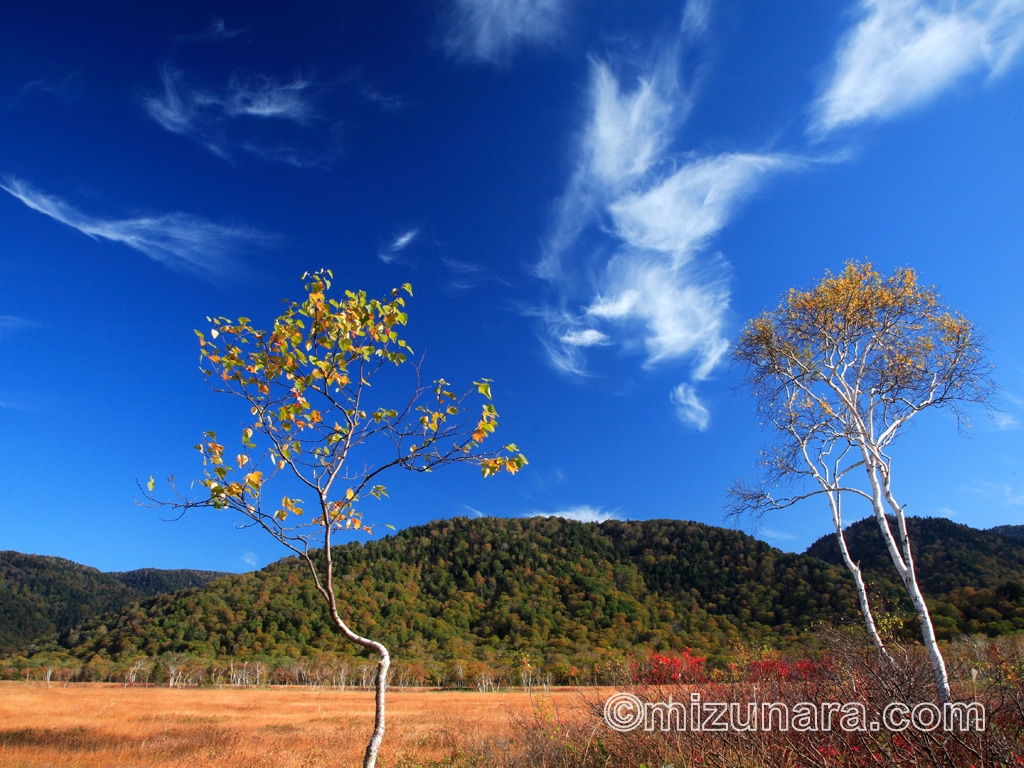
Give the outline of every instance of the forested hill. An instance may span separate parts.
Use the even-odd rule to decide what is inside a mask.
[[[996,533],[1000,535],[1018,539],[1024,539],[1024,525],[1001,525],[988,529],[989,532]]]
[[[379,639],[405,658],[484,658],[520,651],[547,658],[555,654],[583,662],[605,654],[689,647],[721,651],[741,641],[778,642],[806,632],[815,621],[856,620],[856,603],[846,573],[815,558],[782,552],[740,532],[677,520],[583,524],[556,518],[443,520],[363,544],[355,543],[336,548],[337,585],[343,613],[359,631]],[[257,572],[220,579],[206,587],[161,596],[93,620],[61,637],[61,645],[80,659],[180,653],[206,657],[304,656],[323,651],[354,652],[329,624],[302,562],[289,557]]]
[[[979,632],[995,635],[1024,630],[1024,538],[1020,538],[1021,526],[1004,526],[986,531],[977,529],[942,518],[908,517],[907,526],[919,584],[930,604],[940,637]],[[904,594],[874,518],[868,518],[848,526],[845,535],[852,559],[860,564],[866,579],[876,590],[890,594]],[[807,554],[837,565],[843,562],[833,534],[818,540],[806,550]],[[904,599],[903,608],[910,608]]]
[[[688,648],[715,653],[746,643],[786,644],[805,636],[815,623],[861,623],[851,584],[830,536],[818,541],[804,554],[784,553],[737,531],[677,520],[584,524],[557,518],[446,520],[402,531],[386,538],[335,548],[338,598],[344,615],[358,631],[381,640],[405,660],[475,659],[487,662],[517,654],[591,667],[607,658]],[[124,662],[134,657],[179,654],[205,658],[299,658],[325,652],[356,653],[330,625],[303,562],[289,557],[254,573],[225,576],[207,584],[122,605],[134,589],[176,586],[158,573],[105,574],[54,558],[34,559],[8,552],[0,562],[49,560],[49,588],[32,592],[8,577],[2,603],[48,627],[62,626],[58,641],[35,645],[37,650]],[[1000,634],[1024,629],[1024,541],[941,520],[912,518],[909,523],[921,580],[941,637],[976,632]],[[850,526],[848,540],[874,591],[899,612],[901,591],[872,519]]]
[[[193,587],[203,587],[213,580],[229,574],[221,572],[186,569],[166,569],[144,568],[125,572],[112,572],[108,574],[139,594],[140,597],[151,597]]]
[[[1005,578],[1024,578],[1024,540],[992,531],[980,530],[942,518],[907,517],[907,525],[919,582],[923,591],[929,595],[939,595],[965,587],[982,588],[991,586]],[[866,576],[891,580],[897,578],[887,550],[883,543],[876,520],[872,517],[857,522],[848,527],[845,534],[851,557],[860,564]],[[806,550],[807,554],[837,565],[842,565],[841,556],[833,534],[818,540]],[[891,525],[896,532],[894,519]]]
[[[223,574],[210,571],[145,569],[119,573],[107,573],[57,557],[32,555],[3,550],[0,554],[0,653],[5,653],[57,635],[99,614],[119,610],[138,600],[187,587],[203,586]]]

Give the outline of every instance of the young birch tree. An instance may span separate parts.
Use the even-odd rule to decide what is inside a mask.
[[[367,299],[365,292],[346,292],[344,299],[327,298],[333,276],[329,270],[305,275],[307,296],[301,304],[292,302],[269,331],[255,329],[248,318],[212,318],[208,335],[198,331],[203,373],[215,390],[235,395],[248,406],[252,422],[241,430],[240,449],[233,457],[212,431],[196,447],[204,458],[203,496],[193,501],[174,491],[177,500],[160,502],[153,497],[154,481],[150,477],[146,498],[181,510],[208,507],[235,511],[263,529],[303,559],[337,629],[350,640],[377,655],[375,723],[362,765],[374,767],[385,728],[385,696],[391,657],[386,646],[351,629],[335,594],[332,543],[336,532],[353,529],[372,530],[363,520],[361,501],[387,496],[379,476],[396,468],[427,473],[440,466],[463,463],[478,465],[486,478],[503,470],[515,474],[527,461],[514,444],[486,452],[481,445],[496,429],[498,414],[491,402],[490,380],[479,380],[468,394],[457,395],[443,379],[422,387],[417,366],[415,391],[397,408],[387,407],[370,387],[376,376],[405,363],[411,350],[398,333],[408,320],[399,288],[385,300]],[[276,478],[290,494],[269,499],[266,489]],[[469,400],[480,398],[478,416],[469,417]]]
[[[842,499],[850,495],[869,501],[887,550],[917,613],[940,702],[951,700],[945,664],[916,575],[903,506],[894,492],[891,447],[903,427],[923,410],[944,409],[953,413],[961,430],[966,424],[963,405],[988,401],[993,388],[980,339],[970,321],[945,306],[934,287],[921,287],[913,269],[901,268],[885,278],[868,264],[850,262],[838,276],[828,273],[811,291],[792,290],[778,308],[750,321],[737,344],[734,357],[746,367],[746,382],[754,392],[763,422],[773,427],[778,439],[762,453],[763,474],[756,483],[739,482],[731,488],[733,513],[776,511],[818,494],[827,498],[843,560],[853,575],[869,636],[882,654],[887,655],[873,619],[862,575],[850,556],[843,534]],[[774,495],[772,489],[781,485],[797,488],[790,496]]]

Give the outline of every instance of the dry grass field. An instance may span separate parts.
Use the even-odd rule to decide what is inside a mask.
[[[126,688],[111,684],[57,684],[0,682],[0,765],[4,768],[96,768],[108,766],[159,768],[287,768],[305,766],[358,766],[372,727],[372,692],[316,690],[297,688],[219,689]],[[392,690],[389,694],[387,732],[377,765],[389,768],[444,764],[456,754],[480,744],[509,738],[511,713],[528,713],[539,697],[519,692],[488,693]],[[569,690],[545,695],[547,705],[567,704],[575,695]]]

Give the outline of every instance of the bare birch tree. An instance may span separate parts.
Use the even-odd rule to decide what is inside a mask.
[[[378,656],[374,681],[376,693],[374,730],[365,752],[363,767],[373,768],[384,733],[390,656],[386,646],[351,629],[335,593],[332,543],[339,530],[372,530],[363,520],[362,501],[387,496],[379,476],[395,468],[427,473],[441,466],[463,463],[478,465],[486,478],[504,469],[515,474],[527,461],[514,444],[486,452],[480,445],[496,428],[498,415],[491,401],[490,380],[477,381],[469,393],[457,395],[443,379],[421,386],[417,367],[413,394],[395,409],[384,404],[382,388],[371,388],[371,382],[386,369],[403,365],[411,351],[398,331],[408,321],[399,288],[385,300],[368,299],[365,292],[347,292],[342,300],[327,298],[333,276],[328,270],[305,275],[307,296],[301,304],[293,301],[268,331],[254,328],[249,319],[208,318],[213,326],[207,334],[197,331],[204,374],[215,390],[240,397],[253,421],[241,431],[240,449],[235,459],[210,431],[196,448],[203,455],[205,495],[192,500],[176,492],[174,501],[157,501],[152,477],[145,492],[148,500],[181,510],[206,507],[235,511],[296,553],[304,561],[337,629],[348,639]],[[266,489],[275,479],[286,492],[311,497],[309,504],[290,494],[268,503]],[[481,400],[476,416],[468,416],[469,400]]]
[[[994,391],[982,344],[971,322],[945,306],[934,287],[921,287],[913,269],[899,268],[889,277],[883,277],[868,264],[850,262],[838,276],[828,273],[811,291],[792,290],[778,308],[750,321],[737,344],[734,358],[746,367],[746,382],[755,394],[763,423],[774,429],[777,439],[762,453],[762,475],[754,483],[738,482],[731,489],[733,513],[777,511],[819,494],[827,498],[842,558],[853,575],[869,636],[882,653],[886,652],[873,619],[863,578],[847,547],[843,534],[842,499],[853,495],[869,502],[891,559],[915,609],[934,676],[938,699],[944,703],[951,698],[946,668],[925,601],[918,584],[903,506],[897,499],[893,483],[893,461],[889,452],[901,429],[923,410],[944,409],[954,414],[961,431],[966,424],[965,404],[987,402]],[[794,489],[787,495],[779,495],[777,487]]]

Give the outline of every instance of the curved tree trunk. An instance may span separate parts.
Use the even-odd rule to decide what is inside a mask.
[[[332,620],[345,637],[351,641],[379,655],[375,680],[375,706],[374,729],[364,755],[363,768],[375,768],[376,760],[385,731],[386,717],[386,694],[389,670],[391,661],[389,652],[383,644],[355,633],[340,616],[333,587],[333,564],[329,534],[326,539],[325,556],[325,577],[322,582],[310,555],[306,553],[304,557],[313,574],[316,585],[327,601]]]

